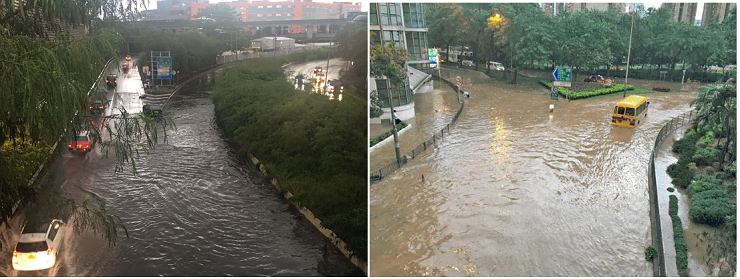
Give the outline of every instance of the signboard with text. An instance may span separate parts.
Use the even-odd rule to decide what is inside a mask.
[[[571,67],[557,66],[559,67],[555,67],[554,71],[552,73],[554,81],[553,82],[553,86],[558,86],[571,87],[572,77],[572,72]]]
[[[171,57],[157,57],[157,78],[162,79],[172,79],[172,62]]]
[[[439,61],[438,50],[433,48],[429,48],[431,49],[428,49],[428,55],[430,63],[429,69],[438,69]]]

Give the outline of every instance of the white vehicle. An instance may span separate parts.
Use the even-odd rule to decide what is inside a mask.
[[[26,271],[47,269],[53,267],[56,262],[58,252],[61,245],[61,239],[60,232],[63,230],[64,224],[63,220],[55,219],[51,221],[38,224],[26,223],[24,227],[19,241],[13,253],[12,262],[12,267],[16,270]]]
[[[471,60],[463,60],[462,63],[463,67],[464,66],[474,67],[475,65],[475,63]]]
[[[489,61],[489,67],[491,70],[504,71],[505,69],[504,65],[502,63],[493,61]]]

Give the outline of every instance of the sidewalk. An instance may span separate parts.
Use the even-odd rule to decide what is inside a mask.
[[[403,155],[409,152],[432,136],[450,122],[459,108],[455,91],[443,82],[434,80],[434,92],[413,94],[413,98],[415,106],[415,117],[404,122],[411,125],[410,129],[399,136],[400,152]],[[382,167],[395,162],[395,147],[393,141],[373,150],[370,154],[370,172],[376,171]],[[381,124],[374,124],[370,125],[370,137],[375,137],[385,132],[390,130],[392,126],[388,121]]]

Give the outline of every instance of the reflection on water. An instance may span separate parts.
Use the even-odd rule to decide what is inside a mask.
[[[575,101],[560,100],[555,102],[555,111],[550,113],[548,107],[551,102],[546,89],[525,81],[512,85],[490,80],[486,77],[461,71],[473,83],[467,87],[472,96],[450,134],[439,143],[437,148],[422,155],[394,174],[371,188],[371,274],[375,276],[407,276],[652,276],[652,268],[644,259],[644,248],[650,244],[650,227],[647,188],[647,164],[654,139],[664,122],[687,110],[696,93],[650,93],[651,111],[644,123],[634,129],[611,127],[609,120],[612,106],[623,97],[618,95]]]
[[[259,171],[240,162],[224,140],[215,122],[214,107],[210,99],[213,77],[205,76],[187,85],[164,106],[165,115],[173,118],[178,130],[168,131],[168,144],[161,144],[147,153],[142,153],[137,163],[138,176],[133,176],[129,171],[114,176],[114,158],[103,159],[98,151],[83,155],[63,153],[52,167],[48,182],[59,186],[77,200],[97,196],[105,200],[109,211],[121,217],[127,227],[130,238],[121,237],[115,246],[110,246],[98,236],[88,233],[66,236],[55,276],[359,276],[363,276],[362,271],[347,260],[335,246],[317,230],[268,183]]]

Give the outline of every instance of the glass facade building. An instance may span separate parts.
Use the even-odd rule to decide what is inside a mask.
[[[386,44],[393,42],[396,46],[405,48],[409,53],[410,59],[407,63],[407,67],[413,67],[429,74],[429,62],[427,56],[428,43],[425,17],[424,4],[420,3],[370,3],[369,14],[371,38],[371,45],[379,45],[381,41],[380,23],[383,28],[382,36]],[[403,84],[395,84],[391,85],[394,106],[401,106],[413,103],[412,92],[408,80]],[[390,107],[386,80],[376,79],[378,96],[384,108]]]

